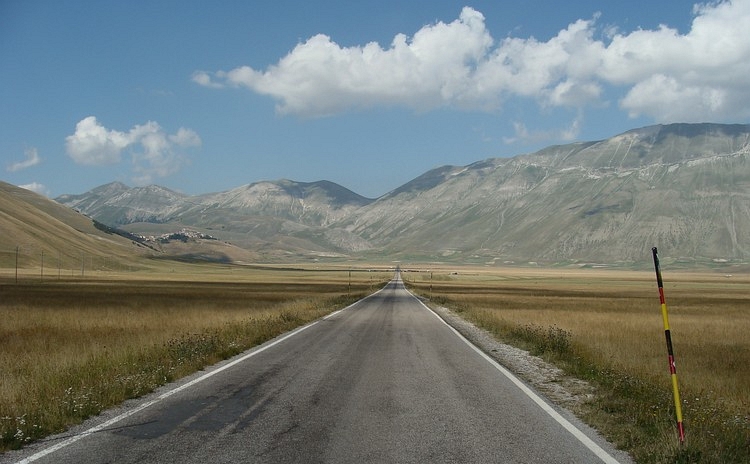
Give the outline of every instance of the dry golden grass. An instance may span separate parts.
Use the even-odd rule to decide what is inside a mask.
[[[334,310],[361,296],[390,277],[388,273],[353,273],[350,286],[349,271],[256,270],[233,270],[206,266],[188,267],[168,275],[145,274],[136,279],[110,276],[96,280],[27,281],[15,284],[13,279],[0,280],[0,432],[0,449],[7,449],[62,429],[123,400],[143,394],[166,382],[237,353]]]
[[[465,269],[456,274],[433,273],[431,281],[428,273],[407,276],[421,293],[434,299],[458,310],[461,314],[495,333],[500,339],[534,349],[541,341],[524,339],[524,335],[544,336],[550,328],[567,335],[571,348],[567,353],[542,353],[577,375],[588,376],[588,371],[596,372],[589,380],[607,385],[618,382],[632,385],[621,396],[632,395],[639,407],[614,405],[627,399],[613,398],[599,404],[606,414],[588,414],[604,428],[609,427],[615,440],[646,462],[747,462],[750,454],[750,275],[725,276],[712,274],[664,273],[665,291],[689,445],[680,449],[675,448],[674,423],[664,330],[654,273],[598,271],[475,270]],[[643,427],[641,435],[635,436],[625,426]],[[651,403],[650,395],[660,395],[660,403]],[[647,398],[637,398],[636,390]],[[634,416],[660,416],[648,419]]]

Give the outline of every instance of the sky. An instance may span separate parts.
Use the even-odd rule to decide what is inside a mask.
[[[452,1],[438,0],[320,1],[0,0],[0,180],[48,195],[77,194],[116,180],[131,186],[157,184],[189,195],[217,192],[264,180],[332,181],[369,198],[379,197],[433,168],[445,165],[463,166],[492,157],[510,157],[558,144],[605,139],[637,127],[674,122],[749,123],[750,115],[750,0],[693,2],[669,0],[588,1],[530,0]]]

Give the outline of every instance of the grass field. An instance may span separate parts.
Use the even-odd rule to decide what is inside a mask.
[[[682,273],[673,275],[664,270],[665,290],[678,373],[687,438],[685,445],[679,446],[677,438],[664,332],[654,273],[600,271],[480,270],[459,269],[457,273],[445,270],[404,275],[413,289],[494,333],[500,340],[523,347],[557,364],[573,375],[591,382],[597,389],[597,398],[583,406],[579,413],[621,447],[630,451],[637,461],[645,463],[688,462],[750,462],[750,275],[732,276]]]
[[[126,399],[144,394],[163,384],[238,353],[350,303],[380,286],[393,275],[389,272],[350,272],[342,269],[329,271],[270,269],[241,269],[176,265],[173,273],[112,275],[93,273],[85,279],[50,279],[42,284],[35,276],[24,276],[16,285],[14,276],[0,276],[0,428],[0,450],[15,448],[35,439],[60,431]]]
[[[678,446],[657,288],[652,273],[609,271],[457,268],[402,273],[411,288],[492,332],[501,340],[527,348],[595,386],[597,396],[575,411],[641,462],[750,462],[750,287],[750,275],[672,274],[663,269],[687,435],[687,445]],[[203,266],[169,263],[157,272],[92,272],[84,278],[45,276],[44,280],[33,271],[22,272],[19,282],[5,269],[0,276],[0,449],[14,448],[70,426],[102,410],[244,350],[341,307],[379,287],[393,275],[390,271],[352,273],[344,267],[329,270]]]

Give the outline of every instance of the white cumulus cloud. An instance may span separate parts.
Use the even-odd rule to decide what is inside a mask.
[[[262,71],[245,65],[228,71],[197,71],[192,78],[198,84],[210,87],[243,87],[275,99],[279,113],[309,116],[323,116],[353,109],[397,105],[423,111],[446,106],[470,110],[491,110],[500,108],[509,97],[532,98],[544,107],[582,108],[588,105],[602,105],[606,89],[615,89],[624,95],[619,102],[621,108],[633,116],[646,115],[660,122],[733,119],[750,117],[750,39],[750,0],[727,0],[694,6],[690,30],[683,34],[665,24],[653,30],[639,29],[625,34],[610,26],[602,29],[597,26],[597,17],[575,21],[546,41],[530,38],[509,37],[499,41],[493,39],[480,12],[466,6],[454,22],[427,25],[410,37],[398,33],[387,49],[374,42],[359,46],[343,47],[324,34],[316,35],[297,45],[289,54]]]
[[[121,162],[123,152],[127,149],[132,158],[136,183],[148,183],[155,177],[165,177],[178,171],[187,161],[186,155],[179,149],[201,145],[201,140],[197,133],[189,129],[181,128],[174,135],[167,134],[158,123],[150,121],[142,125],[136,125],[126,132],[109,129],[100,124],[95,116],[89,116],[78,122],[74,134],[66,137],[66,149],[68,154],[76,163],[84,165],[107,165]]]
[[[449,24],[439,23],[422,28],[410,39],[402,34],[397,35],[388,50],[373,42],[363,46],[341,47],[325,35],[319,34],[298,45],[285,57],[265,71],[257,71],[248,66],[242,66],[229,71],[219,71],[210,75],[203,73],[195,74],[193,80],[199,84],[213,86],[222,85],[241,86],[278,99],[278,112],[315,116],[332,114],[351,108],[364,108],[379,105],[404,105],[421,110],[427,110],[447,104],[461,104],[473,98],[472,76],[478,63],[488,52],[492,39],[485,27],[483,14],[465,7],[459,19]]]
[[[66,137],[66,149],[68,154],[76,163],[86,165],[100,165],[120,163],[122,150],[134,142],[134,137],[130,134],[114,130],[109,130],[102,126],[94,116],[89,116],[78,122],[74,134]]]
[[[750,41],[747,36],[750,29],[750,0],[736,0],[695,6],[695,15],[690,31],[683,35],[665,25],[656,30],[641,30],[625,35],[615,35],[603,55],[600,77],[608,82],[628,86],[629,90],[619,104],[632,115],[647,115],[659,121],[700,121],[721,119],[744,118],[750,116],[750,80],[746,78],[750,72]]]
[[[38,154],[38,150],[34,147],[31,147],[24,150],[25,160],[21,161],[11,164],[7,167],[7,172],[15,172],[37,165],[42,161]]]

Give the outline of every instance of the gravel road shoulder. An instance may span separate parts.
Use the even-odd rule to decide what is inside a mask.
[[[429,307],[465,337],[506,368],[533,386],[541,393],[556,404],[571,409],[593,397],[593,388],[585,381],[566,375],[562,370],[538,357],[524,350],[499,342],[487,331],[478,327],[446,308],[432,304]]]
[[[588,434],[596,441],[600,443],[607,441],[598,432],[578,419],[574,412],[580,410],[580,406],[594,397],[594,389],[589,383],[565,374],[562,370],[527,351],[505,344],[497,340],[487,331],[472,324],[447,308],[424,301],[431,309],[456,330],[496,361],[512,372],[557,406],[563,409],[567,419],[575,423],[577,427],[588,430]],[[625,451],[617,450],[615,457],[622,464],[635,463]]]

